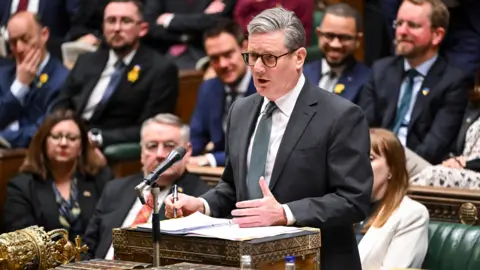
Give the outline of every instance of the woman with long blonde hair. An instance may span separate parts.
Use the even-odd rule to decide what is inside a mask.
[[[374,176],[374,182],[372,194],[372,203],[376,206],[372,209],[372,213],[368,218],[360,231],[364,234],[359,243],[359,249],[363,270],[373,270],[399,268],[421,268],[428,246],[428,233],[429,213],[425,206],[407,197],[407,193],[409,182],[404,149],[397,137],[390,131],[383,129],[370,129],[371,151],[370,157]]]

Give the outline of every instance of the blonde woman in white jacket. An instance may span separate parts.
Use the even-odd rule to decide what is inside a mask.
[[[388,270],[396,268],[421,268],[428,246],[428,232],[429,214],[426,207],[406,196],[408,187],[408,174],[405,166],[406,162],[403,146],[392,132],[382,129],[371,129],[371,161],[374,174],[374,182],[372,196],[372,201],[376,206],[364,224],[356,224],[361,238],[359,245],[359,251],[363,270]]]

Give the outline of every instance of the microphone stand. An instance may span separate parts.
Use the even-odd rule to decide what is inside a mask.
[[[160,239],[161,235],[160,230],[160,218],[159,211],[160,209],[158,201],[159,199],[160,187],[159,189],[158,185],[154,184],[151,189],[151,193],[153,198],[153,202],[152,225],[152,233],[153,255],[153,266],[156,267],[160,267]]]

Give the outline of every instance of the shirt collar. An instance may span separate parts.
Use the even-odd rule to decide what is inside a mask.
[[[428,73],[430,69],[438,58],[438,54],[435,54],[433,57],[427,60],[415,68],[419,73],[425,77]],[[404,68],[406,72],[412,68],[406,59],[404,59]]]
[[[333,68],[331,68],[329,64],[327,62],[325,58],[323,58],[321,64],[322,77],[323,76],[329,74],[331,70],[332,71],[335,72],[336,76],[337,77],[339,77],[341,75],[345,68],[345,65],[339,67]]]
[[[302,73],[297,83],[293,89],[281,97],[276,100],[275,103],[281,112],[288,117],[290,117],[292,113],[297,100],[300,93],[305,83],[305,78],[303,74]],[[264,102],[263,102],[261,111],[263,113],[269,101],[268,99],[264,97]]]
[[[50,55],[47,51],[45,57],[43,60],[40,64],[38,70],[37,76],[41,75],[50,58]]]
[[[236,92],[242,94],[247,92],[252,76],[251,72],[249,68],[248,69],[247,67],[246,72],[241,80],[238,84],[236,88]],[[226,94],[231,92],[231,88],[229,86],[225,85]]]
[[[118,57],[113,50],[110,50],[109,53],[108,65],[113,66],[116,64],[119,59]],[[130,64],[131,62],[136,53],[136,50],[133,50],[122,59],[123,62],[125,66],[131,65]]]

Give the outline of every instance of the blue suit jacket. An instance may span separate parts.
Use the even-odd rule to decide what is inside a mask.
[[[70,27],[71,19],[77,10],[79,0],[39,0],[38,14],[39,14],[42,22],[45,26],[49,27],[51,35],[56,37],[63,38],[66,34]],[[10,17],[12,0],[0,0],[0,25],[6,25]]]
[[[344,89],[339,95],[345,98],[354,103],[357,103],[359,93],[362,88],[364,83],[366,82],[370,75],[371,70],[366,66],[362,63],[355,61],[345,69],[338,81],[336,85],[342,84],[344,85]],[[322,60],[318,60],[310,62],[304,66],[303,71],[306,78],[313,84],[317,86],[321,78],[322,70]]]
[[[215,145],[212,151],[218,166],[225,166],[225,136],[222,124],[223,124],[225,93],[225,86],[218,78],[214,78],[205,81],[201,84],[197,99],[196,105],[190,124],[191,133],[190,140],[193,148],[192,155],[202,155],[206,145],[211,142]],[[244,96],[245,97],[257,92],[253,82],[251,78],[249,86]]]
[[[29,144],[38,127],[42,122],[44,117],[47,113],[50,105],[53,100],[62,86],[68,74],[68,70],[64,67],[60,61],[52,56],[50,58],[41,73],[48,75],[48,79],[41,87],[38,83],[38,80],[33,80],[32,87],[26,96],[23,106],[11,92],[10,88],[16,77],[16,69],[15,64],[0,67],[0,135],[12,144],[12,147],[27,147]],[[14,131],[7,129],[8,125],[15,121],[19,121],[19,129]]]

